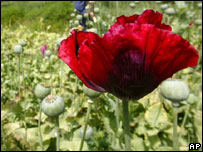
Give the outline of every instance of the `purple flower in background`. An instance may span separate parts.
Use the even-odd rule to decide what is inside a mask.
[[[49,50],[48,49],[48,46],[47,45],[43,45],[40,49],[41,49],[41,52],[44,57],[45,51]]]

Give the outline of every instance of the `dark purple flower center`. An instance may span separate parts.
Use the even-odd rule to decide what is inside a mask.
[[[111,90],[108,91],[110,91],[117,96],[121,97],[119,98],[129,99],[133,98],[134,99],[138,99],[146,93],[149,92],[147,85],[150,86],[150,81],[147,77],[144,66],[145,66],[144,55],[143,53],[142,55],[142,51],[136,50],[128,50],[126,51],[120,51],[118,55],[116,56],[111,73],[110,74],[110,81],[113,82],[114,86],[111,86]],[[152,91],[150,87],[150,92]]]

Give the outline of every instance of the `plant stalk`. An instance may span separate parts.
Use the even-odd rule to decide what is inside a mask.
[[[91,109],[91,104],[93,103],[88,103],[88,109],[85,121],[84,131],[83,132],[82,139],[80,144],[80,148],[79,151],[82,151],[83,146],[86,133],[88,122]]]
[[[21,85],[20,74],[20,65],[21,55],[19,53],[18,58],[18,72],[19,82],[19,86],[18,90],[19,94],[19,97],[21,97],[21,91],[20,93],[21,89]]]
[[[123,121],[124,131],[125,145],[125,151],[130,151],[131,149],[131,147],[130,142],[131,144],[130,132],[129,117],[128,102],[129,101],[122,101],[123,105]]]
[[[56,147],[57,149],[55,150],[60,151],[59,148],[60,150],[60,143],[59,130],[59,116],[57,116],[56,119],[56,128],[57,134]]]
[[[178,150],[177,147],[178,140],[177,135],[177,107],[175,106],[173,106],[173,150],[176,151]]]
[[[40,104],[40,109],[39,114],[38,125],[38,129],[40,137],[40,146],[42,151],[44,151],[43,142],[41,131],[41,115],[42,111],[41,102]]]

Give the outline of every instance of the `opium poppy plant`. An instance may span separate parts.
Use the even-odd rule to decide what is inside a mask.
[[[117,18],[116,23],[101,37],[94,33],[90,32],[85,32],[73,30],[71,35],[67,39],[63,40],[59,48],[59,53],[58,55],[75,73],[86,86],[94,90],[101,92],[109,92],[122,99],[128,100],[141,98],[151,92],[164,80],[170,77],[179,70],[189,67],[193,67],[197,65],[198,59],[198,53],[192,45],[188,41],[183,39],[180,35],[171,32],[172,28],[168,25],[161,23],[162,19],[162,14],[158,12],[154,12],[153,10],[146,10],[140,15],[135,14],[135,15],[128,17],[123,15]]]

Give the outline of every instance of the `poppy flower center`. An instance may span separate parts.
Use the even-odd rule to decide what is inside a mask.
[[[116,56],[114,65],[113,66],[112,70],[110,73],[110,80],[114,82],[113,84],[117,84],[114,86],[112,86],[115,94],[118,94],[122,96],[120,97],[130,97],[133,95],[137,96],[139,94],[145,90],[148,81],[145,76],[145,70],[144,65],[145,67],[144,55],[142,51],[136,50],[129,50],[127,51],[120,51],[120,53]]]

